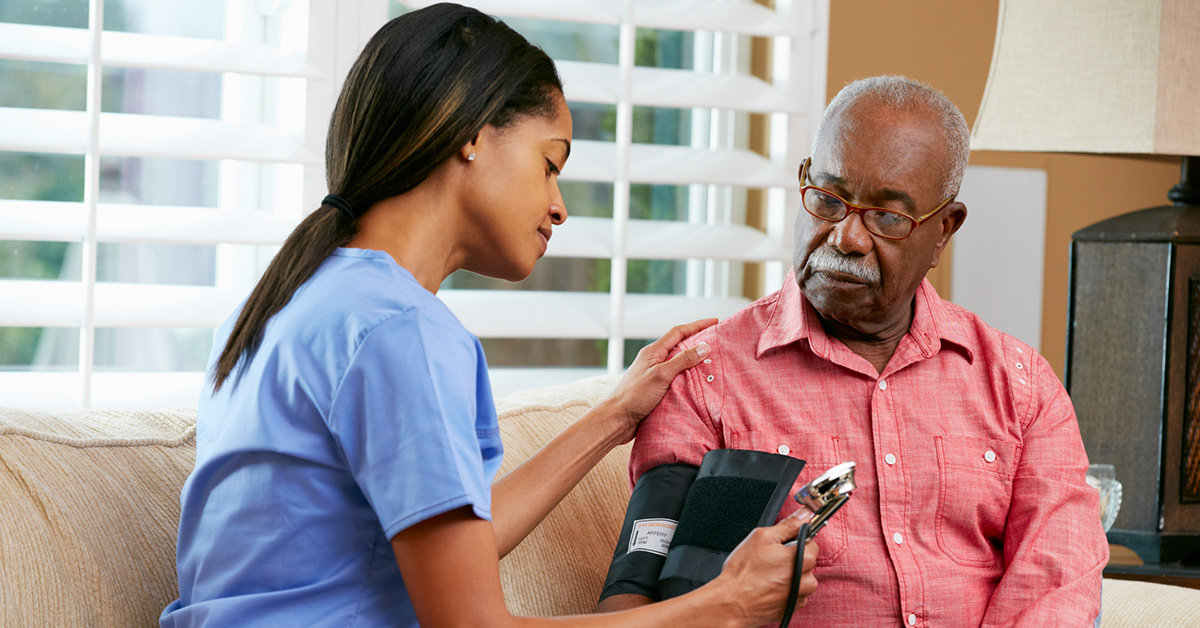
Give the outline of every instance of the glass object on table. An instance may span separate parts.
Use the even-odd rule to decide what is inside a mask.
[[[1112,527],[1120,508],[1122,497],[1122,484],[1116,480],[1114,466],[1110,464],[1090,464],[1087,472],[1086,480],[1089,485],[1097,489],[1100,493],[1100,515],[1103,528],[1106,533]]]

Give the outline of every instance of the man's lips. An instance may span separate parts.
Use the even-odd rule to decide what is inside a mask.
[[[538,233],[540,234],[543,239],[544,243],[548,246],[549,241],[552,236],[552,229],[543,227],[538,229]]]
[[[820,275],[829,280],[844,283],[866,285],[868,282],[857,276],[847,273],[830,269],[819,269],[812,271],[812,275]]]

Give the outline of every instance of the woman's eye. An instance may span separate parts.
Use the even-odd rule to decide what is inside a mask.
[[[547,176],[554,175],[558,175],[560,172],[559,168],[551,161],[548,159],[546,160],[547,168]]]

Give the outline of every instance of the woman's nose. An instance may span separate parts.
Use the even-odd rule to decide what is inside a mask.
[[[548,211],[552,220],[552,224],[556,225],[560,225],[567,219],[568,215],[565,202],[560,191],[556,184],[554,197],[552,200]]]

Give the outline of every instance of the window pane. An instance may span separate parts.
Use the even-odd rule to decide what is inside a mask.
[[[657,339],[631,339],[627,338],[624,342],[624,367],[627,368],[632,365],[637,356],[637,353],[645,346]]]
[[[569,102],[568,106],[572,117],[572,139],[579,140],[614,141],[616,124],[616,105],[610,105],[591,103]]]
[[[633,294],[687,294],[687,284],[688,262],[683,260],[652,260],[630,259],[627,264],[626,292]]]
[[[0,199],[82,202],[83,198],[84,156],[35,153],[0,152]]]
[[[122,157],[103,157],[100,161],[100,201],[110,203],[205,207],[216,207],[218,197],[219,163],[215,161],[156,158]]]
[[[0,22],[7,22],[48,26],[79,28],[87,28],[89,5],[88,0],[8,0],[0,4]]]
[[[481,340],[490,368],[521,367],[605,367],[607,356],[607,340],[595,339],[566,339],[486,338]]]
[[[33,241],[0,241],[0,279],[62,280],[71,281],[79,281],[81,276],[81,261],[80,256],[81,246],[77,243]]]
[[[51,327],[0,327],[0,370],[15,371],[52,371],[77,370],[79,361],[79,330],[75,328]]]
[[[681,186],[637,184],[630,184],[630,219],[667,220],[688,220],[688,214],[689,186]]]
[[[154,243],[101,243],[97,248],[97,282],[111,282],[213,286],[216,282],[216,246]]]
[[[548,55],[557,60],[577,61],[616,64],[618,59],[619,26],[608,25],[566,22],[525,18],[503,18],[504,22],[527,38],[532,43],[542,48]]]
[[[613,205],[613,185],[609,183],[602,183],[578,181],[566,181],[560,180],[559,185],[568,213],[568,220],[573,216],[582,216],[611,218]]]
[[[635,65],[676,69],[693,69],[694,65],[695,36],[692,32],[638,28],[636,34]]]
[[[502,21],[544,50],[548,55],[557,60],[583,61],[616,64],[618,56],[619,28],[615,25],[603,25],[500,16]],[[389,0],[389,19],[413,11],[396,0]]]
[[[203,371],[212,345],[214,330],[207,328],[97,328],[95,334],[95,366],[97,370],[114,371]]]
[[[111,112],[216,119],[221,117],[222,76],[215,74],[174,70],[110,67],[106,67],[103,72],[102,111]]]
[[[105,0],[104,5],[104,30],[159,35],[219,39],[224,39],[225,21],[225,0]]]
[[[607,361],[608,339],[556,339],[534,338],[529,339],[485,338],[481,340],[490,368],[564,367],[569,368],[605,368]],[[655,339],[624,339],[624,367],[628,368],[636,358],[638,351]],[[526,387],[537,387],[539,383],[531,381]]]
[[[106,0],[104,4],[104,30],[208,38],[222,38],[224,32],[225,0]],[[0,22],[6,22],[75,28],[88,28],[89,0],[10,0],[0,4]]]
[[[4,59],[0,59],[0,107],[12,107],[82,111],[86,109],[86,66],[75,64],[51,63]]]
[[[672,108],[634,107],[632,122],[632,141],[638,143],[687,146],[692,144],[692,111]]]

